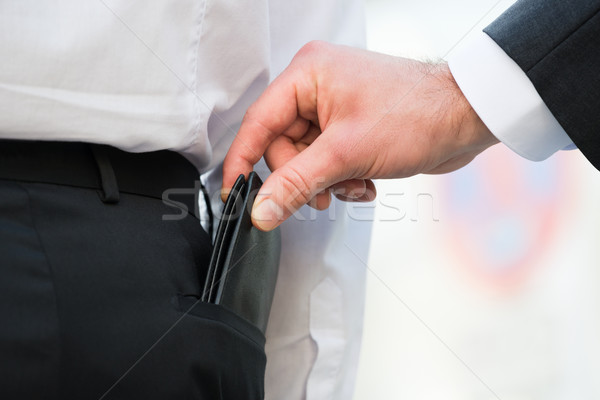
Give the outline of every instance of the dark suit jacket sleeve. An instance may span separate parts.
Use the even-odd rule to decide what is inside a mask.
[[[576,145],[598,170],[600,167],[600,0],[520,0],[484,30],[525,72],[552,113]]]

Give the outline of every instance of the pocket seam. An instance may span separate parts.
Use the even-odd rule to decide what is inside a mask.
[[[57,334],[59,350],[58,351],[58,366],[59,370],[57,374],[58,376],[59,382],[57,386],[60,393],[62,384],[63,359],[64,339],[62,332],[60,314],[58,308],[58,300],[56,287],[56,283],[54,277],[54,269],[50,260],[39,232],[37,226],[32,203],[33,201],[30,191],[22,182],[15,181],[16,185],[24,191],[27,197],[27,208],[29,213],[31,225],[35,233],[40,249],[44,256],[48,269],[52,284],[54,297],[54,302],[56,317]]]
[[[181,312],[186,316],[207,320],[223,326],[237,333],[258,347],[264,353],[265,337],[260,330],[249,322],[220,305],[203,302],[195,296],[180,294],[176,294],[175,299],[176,309]],[[241,327],[235,326],[222,318],[232,321],[237,325],[241,325]],[[195,309],[204,311],[195,313],[191,312]],[[184,305],[182,300],[187,300],[186,303],[192,303]]]

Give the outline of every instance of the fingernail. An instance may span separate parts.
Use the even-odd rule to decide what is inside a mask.
[[[231,190],[232,189],[221,189],[220,196],[221,196],[221,200],[222,202],[226,202],[227,198],[228,197]]]
[[[275,202],[270,199],[265,199],[254,205],[252,212],[252,219],[256,227],[264,231],[269,231],[273,229],[278,225],[283,214],[281,209]]]

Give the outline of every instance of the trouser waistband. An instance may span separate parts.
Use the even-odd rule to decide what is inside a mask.
[[[199,218],[198,203],[198,194],[202,190],[197,169],[186,159],[178,153],[166,150],[143,153],[130,153],[110,146],[77,142],[25,141],[21,140],[0,140],[0,179],[19,181],[65,185],[100,190],[102,201],[106,203],[118,203],[120,192],[156,198],[181,207],[185,206],[190,213]]]

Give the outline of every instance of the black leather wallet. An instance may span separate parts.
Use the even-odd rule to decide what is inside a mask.
[[[234,185],[226,201],[217,232],[203,292],[202,301],[222,305],[253,324],[265,333],[274,293],[280,257],[281,242],[279,228],[269,232],[263,232],[253,227],[250,214],[255,199],[262,182],[256,172],[250,172],[247,182],[241,174]]]

